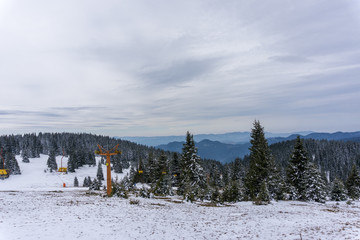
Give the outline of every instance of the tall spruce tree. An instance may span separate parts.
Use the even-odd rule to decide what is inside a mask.
[[[260,191],[261,186],[265,180],[267,183],[267,187],[273,191],[277,191],[276,186],[279,177],[277,174],[278,172],[275,167],[274,161],[269,148],[265,135],[264,130],[259,121],[255,120],[252,130],[251,134],[251,138],[250,142],[252,146],[249,148],[250,152],[250,159],[249,168],[245,180],[245,185],[247,189],[249,196],[253,200],[257,199]],[[270,192],[270,195],[274,195],[274,192]]]
[[[308,201],[325,202],[326,198],[326,182],[325,180],[319,171],[315,166],[313,163],[309,162],[305,170],[304,174],[304,178],[302,184],[304,185],[304,189],[302,199]]]
[[[346,182],[346,187],[348,192],[348,196],[353,199],[356,200],[360,198],[360,177],[357,169],[355,163],[352,167],[352,168]]]
[[[294,150],[291,156],[287,169],[287,182],[289,185],[289,190],[291,197],[291,199],[296,200],[300,200],[304,195],[305,186],[304,185],[304,177],[305,171],[309,163],[309,160],[307,156],[308,155],[304,148],[303,144],[299,136],[298,136],[295,143]]]
[[[298,135],[296,140],[293,152],[287,168],[287,176],[288,190],[287,190],[290,194],[291,199],[296,200],[314,201],[321,202],[325,202],[326,194],[326,182],[323,177],[319,171],[312,162],[310,162],[308,158],[308,154],[305,149],[302,141]]]
[[[185,144],[183,146],[181,158],[182,173],[181,174],[181,181],[178,188],[179,194],[183,195],[186,200],[192,201],[203,198],[207,189],[207,185],[204,176],[203,168],[200,164],[200,158],[197,154],[197,148],[195,147],[195,143],[193,139],[193,135],[187,132]]]

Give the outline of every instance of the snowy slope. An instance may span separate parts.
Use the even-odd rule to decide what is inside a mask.
[[[266,240],[287,239],[292,240],[305,239],[319,239],[330,240],[349,239],[353,240],[360,239],[360,206],[358,202],[354,205],[348,206],[344,201],[338,206],[333,203],[324,204],[292,202],[280,202],[265,206],[256,206],[248,202],[242,202],[226,207],[207,207],[189,203],[178,203],[155,199],[140,199],[139,205],[131,205],[128,199],[110,198],[87,194],[83,191],[50,192],[46,191],[21,191],[17,192],[0,192],[0,238],[5,240],[25,239],[29,240],[38,239],[50,240],[79,239],[88,240],[111,239],[158,239],[253,239]]]
[[[63,173],[55,172],[50,173],[49,171],[45,172],[43,171],[47,169],[47,163],[48,155],[41,155],[40,158],[31,158],[29,163],[23,163],[20,156],[16,156],[21,170],[22,175],[12,175],[7,179],[0,181],[0,190],[29,190],[33,191],[46,190],[70,190],[73,186],[75,175],[79,181],[79,186],[82,186],[83,181],[85,177],[90,176],[91,178],[95,178],[97,173],[97,166],[94,167],[90,166],[84,166],[76,170],[76,172],[67,174]],[[123,174],[117,174],[112,171],[112,177],[114,180],[117,176],[120,180],[128,170],[125,170]],[[62,156],[57,156],[56,159],[59,168],[61,165]],[[62,166],[67,167],[67,160],[68,160],[65,156],[62,161]],[[107,167],[103,166],[104,177],[106,182],[106,168]],[[96,157],[96,162],[100,161],[100,157]],[[66,183],[66,188],[63,188],[63,183]]]
[[[18,157],[22,175],[14,176],[0,182],[0,240],[11,240],[22,239],[33,240],[38,239],[51,240],[78,239],[82,240],[115,239],[218,239],[254,239],[265,240],[288,239],[292,240],[299,239],[337,239],[360,239],[360,202],[349,205],[344,202],[339,203],[329,202],[325,204],[285,201],[275,202],[266,206],[256,206],[249,202],[242,202],[225,206],[215,207],[203,206],[203,203],[190,203],[184,202],[177,196],[165,199],[145,199],[132,196],[128,199],[102,197],[98,194],[90,194],[86,188],[72,188],[74,176],[78,177],[80,184],[86,176],[96,177],[97,167],[90,167],[86,166],[66,175],[54,172],[45,172],[47,156],[43,155],[38,159],[30,159],[31,163],[22,163]],[[139,199],[139,204],[130,204],[130,200]],[[63,181],[70,187],[62,188]],[[58,164],[62,157],[57,157]],[[125,174],[119,174],[120,179]],[[66,158],[64,162],[66,167]]]

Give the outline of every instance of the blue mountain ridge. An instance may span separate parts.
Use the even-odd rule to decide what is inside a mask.
[[[249,153],[250,142],[235,144],[224,143],[219,141],[214,141],[207,139],[205,139],[198,142],[195,142],[195,144],[198,149],[198,153],[200,157],[207,159],[214,159],[219,161],[223,163],[231,162],[237,157],[243,157]],[[293,134],[287,137],[273,137],[267,138],[269,144],[273,144],[279,142],[295,139],[298,135],[305,139],[327,140],[348,141],[353,141],[360,142],[360,132],[337,132],[335,133],[311,133],[304,136],[297,134]],[[181,153],[184,142],[182,141],[175,141],[169,143],[156,146],[158,148],[162,149],[166,151],[172,151]]]

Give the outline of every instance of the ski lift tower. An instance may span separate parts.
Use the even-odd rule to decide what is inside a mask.
[[[111,171],[110,156],[114,155],[121,154],[121,151],[117,150],[117,149],[119,145],[118,143],[116,146],[109,150],[104,149],[103,147],[98,144],[99,150],[95,151],[95,154],[99,155],[106,156],[107,175],[107,195],[110,196],[111,194],[112,189],[111,188]]]

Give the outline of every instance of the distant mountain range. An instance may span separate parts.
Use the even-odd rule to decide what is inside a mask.
[[[231,144],[225,143],[218,141],[214,141],[205,139],[195,143],[198,149],[198,153],[202,158],[213,159],[217,160],[223,163],[229,162],[233,161],[236,157],[242,157],[249,153],[250,142],[235,144]],[[301,137],[305,139],[328,140],[347,141],[351,141],[360,142],[360,132],[351,132],[347,133],[341,132],[334,133],[311,133]],[[159,145],[156,147],[168,151],[181,152],[184,142],[182,141],[176,141],[166,144]],[[268,143],[271,144],[284,141],[291,140],[295,139],[299,134],[293,134],[287,137],[272,137],[268,138]]]
[[[199,142],[194,143],[198,149],[198,155],[203,158],[208,159],[214,159],[224,163],[233,161],[237,157],[242,157],[249,153],[250,143],[234,144],[230,144],[222,143],[218,141],[213,141],[205,139]],[[184,142],[172,142],[167,144],[162,145],[158,145],[157,148],[162,149],[166,151],[171,151],[181,153]]]
[[[194,135],[194,140],[197,142],[204,140],[218,141],[222,143],[233,144],[237,144],[248,143],[250,139],[250,132],[230,132],[232,133],[216,134],[202,134]],[[185,134],[182,136],[166,136],[144,137],[132,137],[128,136],[122,137],[116,137],[123,140],[127,140],[133,142],[149,146],[156,146],[170,143],[171,142],[181,142],[185,140]],[[308,131],[306,132],[284,133],[274,133],[266,132],[266,137],[269,138],[278,138],[276,137],[284,138],[294,134],[307,135],[313,132]]]
[[[297,136],[300,135],[303,139],[327,140],[350,141],[359,142],[360,142],[360,131],[356,131],[358,132],[345,132],[325,133],[319,133],[315,132],[305,135],[300,134],[293,134],[287,137],[282,137],[268,138],[268,143],[271,144],[278,142],[296,139]]]

